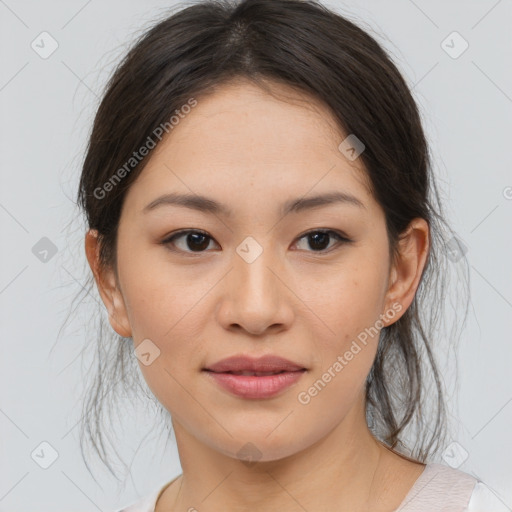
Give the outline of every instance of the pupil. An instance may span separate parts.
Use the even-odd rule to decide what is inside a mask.
[[[327,233],[318,232],[310,235],[310,241],[311,239],[315,242],[309,245],[313,248],[319,249],[323,249],[328,246],[329,238],[329,234]],[[315,248],[315,245],[319,242],[320,247],[316,246]]]
[[[198,250],[206,249],[208,246],[208,241],[206,236],[202,234],[194,233],[189,233],[187,237],[187,244],[190,250],[200,249]],[[203,241],[202,245],[201,243],[197,244],[198,238],[200,241],[202,237]],[[193,240],[195,241],[191,244],[189,243],[192,239]]]

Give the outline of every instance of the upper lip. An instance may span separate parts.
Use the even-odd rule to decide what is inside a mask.
[[[273,355],[265,355],[259,358],[255,358],[245,355],[235,355],[221,360],[203,369],[215,372],[244,371],[264,372],[295,371],[306,369],[305,367],[299,364],[281,357]]]

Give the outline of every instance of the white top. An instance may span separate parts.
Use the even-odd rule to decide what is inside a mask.
[[[509,509],[506,507],[500,508],[500,503],[483,483],[465,472],[437,463],[427,463],[425,468],[395,512],[501,512]],[[167,486],[179,477],[176,478],[145,497],[118,511],[121,512],[154,512],[156,503],[160,495]]]

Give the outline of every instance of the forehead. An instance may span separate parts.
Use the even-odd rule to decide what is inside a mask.
[[[178,122],[152,152],[148,163],[129,191],[126,201],[134,199],[140,211],[157,194],[175,191],[200,194],[207,188],[209,194],[231,202],[242,195],[246,205],[252,201],[260,205],[262,200],[282,202],[283,195],[293,197],[335,190],[357,195],[364,200],[370,200],[366,173],[360,158],[350,162],[337,148],[345,138],[328,107],[310,96],[282,85],[272,84],[272,94],[249,82],[238,82],[223,85],[210,94],[196,98],[197,104],[186,114],[181,115]]]

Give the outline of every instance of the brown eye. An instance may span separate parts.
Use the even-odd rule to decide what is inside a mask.
[[[309,248],[310,248],[315,252],[325,252],[333,238],[337,240],[339,243],[348,242],[352,241],[333,230],[314,230],[316,231],[311,231],[301,236],[299,240],[306,239]]]
[[[188,252],[203,252],[207,249],[212,238],[204,232],[196,230],[185,230],[187,231],[182,231],[173,235],[162,242],[163,245],[170,245],[177,246],[179,251]],[[185,241],[181,243],[181,247],[175,242],[181,239]]]
[[[189,253],[199,253],[206,252],[213,238],[205,232],[198,230],[183,230],[169,237],[162,241],[162,245],[169,246],[169,249],[178,252]],[[314,230],[302,235],[299,240],[305,239],[307,243],[306,251],[319,253],[328,252],[328,249],[332,244],[333,239],[337,240],[338,244],[352,242],[348,238],[333,230]]]

